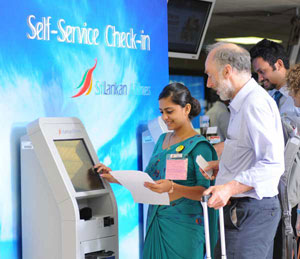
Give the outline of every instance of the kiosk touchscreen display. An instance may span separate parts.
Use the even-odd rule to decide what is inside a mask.
[[[98,174],[94,172],[93,167],[93,163],[89,153],[83,139],[72,139],[70,140],[54,140],[55,145],[62,160],[66,170],[71,180],[73,185],[76,192],[90,191],[92,190],[105,189],[101,179]]]

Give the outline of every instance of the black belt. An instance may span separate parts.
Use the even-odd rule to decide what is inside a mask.
[[[256,198],[248,197],[232,197],[228,200],[233,201],[245,201],[253,199],[254,199]],[[276,195],[272,197],[264,197],[261,199],[277,199],[278,197],[278,195]]]

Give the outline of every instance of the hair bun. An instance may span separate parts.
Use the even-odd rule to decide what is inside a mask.
[[[201,110],[201,106],[198,100],[193,97],[191,97],[191,110],[189,115],[191,119],[195,117],[200,114]]]

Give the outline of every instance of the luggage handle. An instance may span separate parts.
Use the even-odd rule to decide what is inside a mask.
[[[207,203],[209,199],[211,196],[211,194],[203,196],[202,195],[201,203],[203,208],[204,220],[205,237],[206,245],[206,259],[211,259],[210,239],[209,228],[208,209]],[[221,251],[221,258],[223,259],[227,259],[226,254],[225,236],[224,217],[223,211],[223,207],[222,206],[219,210],[219,221],[220,231]]]

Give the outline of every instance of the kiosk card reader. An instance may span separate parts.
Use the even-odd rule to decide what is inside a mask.
[[[27,135],[21,138],[21,189],[22,211],[22,249],[23,259],[118,259],[118,221],[116,200],[109,184],[101,179],[97,173],[93,170],[93,166],[98,162],[98,158],[85,129],[80,120],[76,118],[41,118],[27,125]]]

